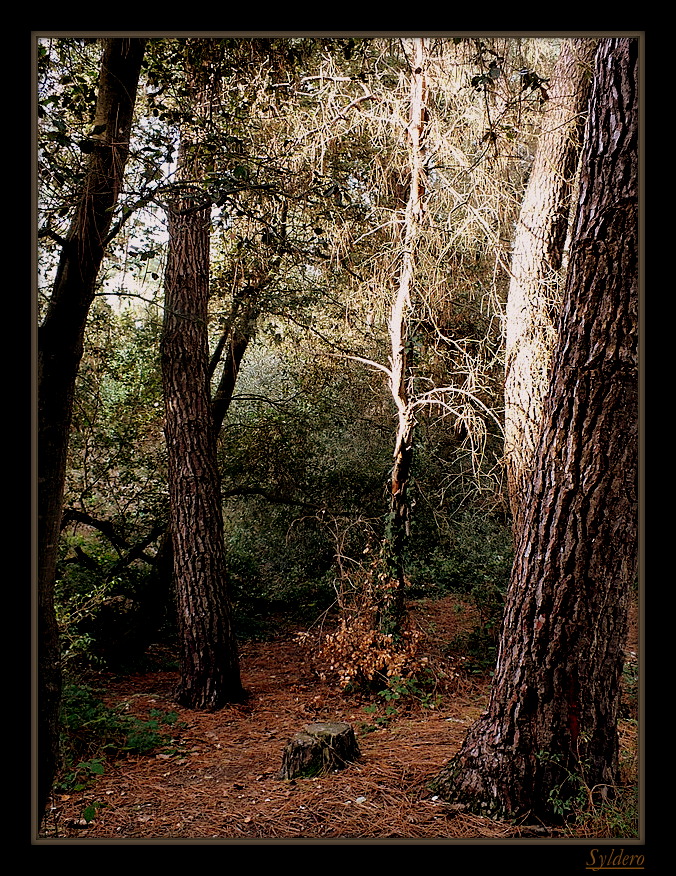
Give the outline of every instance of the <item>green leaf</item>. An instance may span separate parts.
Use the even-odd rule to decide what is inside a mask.
[[[98,808],[103,805],[99,802],[88,805],[83,811],[82,816],[87,823],[89,823],[95,819],[97,812]]]

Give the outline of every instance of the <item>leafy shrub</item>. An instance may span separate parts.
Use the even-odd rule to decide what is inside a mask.
[[[119,558],[93,536],[65,536],[62,545],[62,557],[55,589],[55,606],[62,644],[62,657],[66,666],[70,664],[81,667],[123,670],[142,665],[145,651],[153,633],[161,625],[163,609],[161,597],[154,591],[152,574],[149,568],[130,566],[112,578],[109,573]]]
[[[151,710],[150,719],[145,721],[123,712],[122,708],[111,708],[106,706],[96,691],[89,686],[68,681],[64,686],[61,705],[62,752],[64,756],[65,772],[60,783],[61,788],[76,788],[102,772],[106,757],[133,754],[144,755],[169,743],[171,737],[162,729],[176,724],[177,714]]]
[[[492,611],[496,600],[500,601],[499,594],[504,593],[509,579],[513,558],[511,529],[504,523],[488,514],[477,514],[465,513],[452,522],[446,534],[429,533],[424,537],[416,537],[409,552],[407,567],[413,590],[416,595],[442,595],[448,593],[463,593],[472,596],[478,607]],[[484,582],[489,582],[492,586],[484,593]]]

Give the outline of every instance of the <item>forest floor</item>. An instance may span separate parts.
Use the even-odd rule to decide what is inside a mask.
[[[408,697],[387,702],[381,697],[345,693],[336,682],[322,681],[315,671],[307,648],[296,634],[302,630],[281,623],[275,640],[243,643],[240,655],[242,678],[249,695],[247,702],[207,714],[183,709],[174,702],[177,672],[161,670],[121,676],[99,674],[95,682],[107,705],[123,708],[141,720],[164,712],[177,719],[168,731],[172,738],[149,755],[127,757],[106,762],[105,771],[80,790],[56,794],[40,837],[58,840],[217,840],[270,841],[411,838],[421,840],[562,836],[537,824],[500,822],[466,813],[434,797],[428,784],[461,745],[468,729],[486,706],[490,677],[467,673],[461,657],[449,656],[448,643],[471,628],[475,620],[472,608],[451,597],[414,603],[413,613],[438,684],[429,701]],[[354,727],[362,758],[342,771],[311,779],[282,780],[278,777],[285,745],[303,725],[317,721],[347,721]],[[626,710],[619,730],[627,781],[636,782],[637,763],[636,716]],[[627,649],[631,661],[638,652],[638,625],[634,606]]]

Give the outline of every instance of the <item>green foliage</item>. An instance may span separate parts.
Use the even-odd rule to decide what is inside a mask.
[[[156,592],[152,571],[147,565],[139,563],[125,567],[115,576],[110,575],[120,557],[104,539],[92,534],[76,534],[62,536],[61,555],[55,587],[55,610],[60,632],[64,667],[128,669],[142,665],[145,651],[151,637],[163,624],[163,601]]]
[[[103,802],[97,801],[88,805],[83,809],[82,813],[82,817],[86,823],[92,822],[96,817],[97,812],[100,808],[104,808],[107,804]]]
[[[178,715],[174,712],[151,711],[149,719],[145,721],[125,713],[123,707],[110,708],[106,706],[96,691],[87,685],[69,681],[64,685],[61,708],[62,748],[64,757],[65,771],[58,784],[61,790],[80,790],[92,780],[104,772],[106,759],[112,756],[144,755],[168,745],[171,737],[167,729],[178,726]]]
[[[418,701],[425,708],[437,709],[441,702],[440,696],[436,691],[436,681],[430,670],[423,667],[410,677],[393,676],[388,679],[386,688],[380,691],[377,695],[387,702],[400,702],[410,699]]]
[[[125,649],[136,659],[143,651],[142,637],[135,643],[131,624],[123,631],[119,622],[123,606],[131,623],[133,614],[146,614],[138,630],[150,632],[152,625],[159,626],[166,607],[156,594],[150,595],[153,574],[148,560],[153,551],[152,543],[132,561],[125,560],[135,546],[159,529],[166,512],[166,487],[161,422],[163,408],[158,363],[158,325],[150,313],[124,311],[116,313],[104,299],[97,299],[89,314],[86,347],[79,373],[69,452],[69,466],[66,484],[64,525],[55,595],[66,660],[102,666],[105,660],[125,661]]]
[[[623,838],[637,838],[639,834],[639,826],[640,810],[638,784],[613,789],[613,794],[607,799],[600,802],[596,801],[592,805],[575,812],[575,820],[568,828],[567,832],[573,837],[585,836],[592,837]]]
[[[558,768],[560,780],[550,788],[547,800],[553,814],[565,823],[567,833],[573,837],[586,836],[616,838],[638,837],[639,815],[638,785],[634,784],[618,787],[603,786],[599,788],[592,787],[588,779],[589,764],[581,760],[574,770],[566,766],[561,755],[541,751],[537,756],[539,762]]]
[[[472,605],[477,611],[477,622],[475,628],[456,637],[448,646],[450,651],[461,652],[468,658],[465,664],[466,670],[474,674],[482,675],[493,669],[495,662],[497,641],[504,605],[504,597],[510,577],[513,555],[511,530],[507,524],[490,513],[463,512],[454,520],[447,520],[445,531],[427,529],[428,537],[413,538],[409,547],[406,567],[411,581],[408,591],[409,597],[440,596],[454,593]]]
[[[60,790],[67,791],[79,791],[84,789],[97,777],[105,773],[105,768],[103,759],[98,758],[93,760],[76,763],[61,779],[58,786]]]
[[[95,614],[97,607],[101,605],[109,588],[106,582],[95,583],[82,581],[80,588],[76,587],[73,578],[78,578],[77,573],[69,578],[58,578],[55,588],[55,609],[61,637],[62,659],[65,667],[71,662],[92,661],[92,635],[82,629],[82,624]]]
[[[437,709],[441,704],[441,697],[436,690],[436,682],[433,675],[429,669],[421,665],[414,675],[408,676],[394,675],[387,678],[387,686],[376,693],[378,701],[363,707],[363,711],[372,718],[371,723],[362,724],[362,732],[369,732],[376,729],[387,726],[414,702],[419,703],[422,708]]]
[[[513,557],[511,529],[507,523],[489,512],[450,511],[443,519],[443,528],[432,526],[420,516],[416,506],[412,542],[407,567],[416,596],[457,593],[469,594],[487,620],[494,612],[509,581]]]
[[[630,716],[636,716],[638,711],[639,693],[639,665],[635,655],[630,654],[623,665],[622,680],[623,704]]]
[[[575,772],[565,766],[563,757],[557,753],[543,752],[538,752],[536,756],[541,763],[554,766],[561,775],[560,781],[549,789],[547,801],[554,815],[560,818],[567,818],[575,811],[579,811],[585,807],[589,794],[589,790],[586,783],[584,773],[584,764],[579,764],[579,770]]]

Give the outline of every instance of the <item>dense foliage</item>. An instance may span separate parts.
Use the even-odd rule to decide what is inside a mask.
[[[270,609],[318,612],[339,603],[346,580],[366,567],[387,526],[386,486],[391,463],[394,415],[382,369],[388,358],[388,314],[400,251],[398,229],[407,183],[405,129],[409,48],[405,39],[223,39],[204,67],[214,94],[198,147],[208,159],[206,176],[189,183],[212,203],[211,338],[214,353],[238,331],[246,337],[246,349],[219,442],[229,568],[241,635],[262,633]],[[458,590],[480,606],[483,632],[494,629],[512,556],[501,468],[501,323],[511,229],[531,161],[549,72],[556,55],[556,40],[442,40],[432,44],[427,218],[412,309],[411,355],[418,398],[411,533],[405,552],[411,597]],[[116,229],[90,318],[73,423],[58,586],[59,614],[67,657],[124,664],[148,644],[136,631],[171,629],[171,591],[156,562],[168,515],[158,350],[166,237],[164,205],[173,185],[178,130],[185,120],[196,121],[182,74],[188,40],[158,39],[149,43],[125,189],[117,208]],[[98,42],[55,38],[39,41],[41,299],[49,295],[53,261],[76,197],[95,93]],[[224,360],[215,358],[214,391]],[[126,655],[120,645],[137,641]]]

